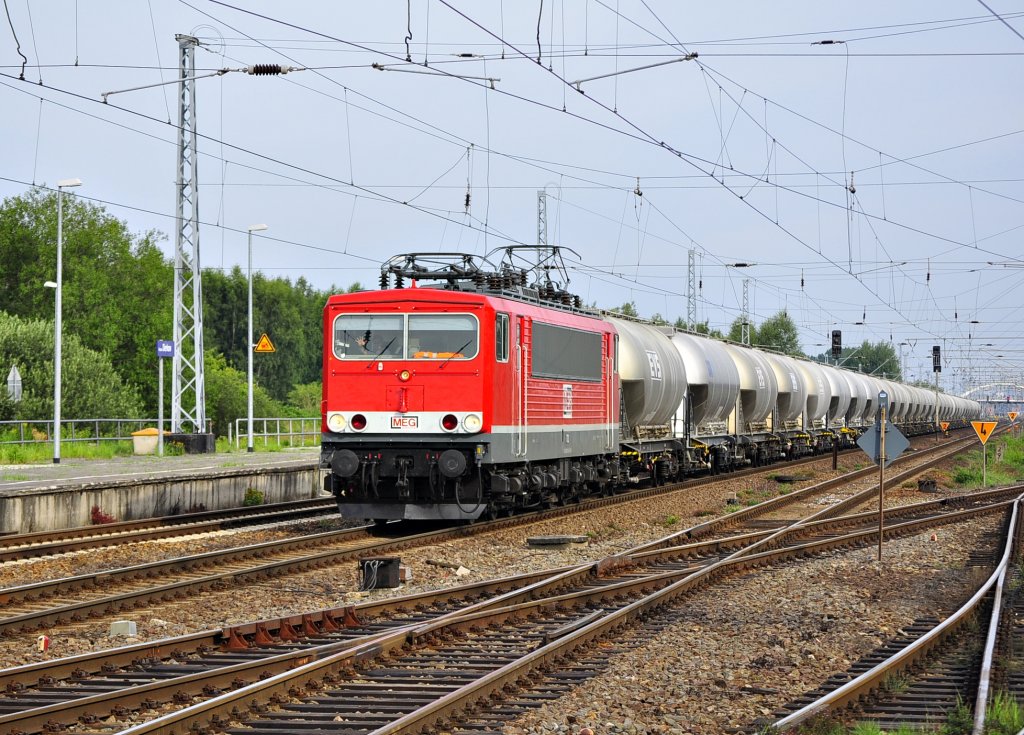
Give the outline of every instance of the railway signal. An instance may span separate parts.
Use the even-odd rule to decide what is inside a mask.
[[[833,330],[831,334],[831,353],[833,358],[837,360],[840,358],[842,351],[842,334],[840,330]]]

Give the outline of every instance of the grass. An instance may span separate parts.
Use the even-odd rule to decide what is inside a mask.
[[[909,687],[909,678],[905,672],[894,672],[887,675],[881,684],[881,688],[884,692],[891,693],[904,693]]]
[[[921,735],[923,731],[908,725],[900,725],[897,729],[883,731],[877,723],[872,721],[857,722],[849,731],[849,735],[890,735]]]
[[[970,735],[973,729],[973,713],[968,705],[967,705],[958,694],[956,706],[947,713],[946,722],[941,731],[942,735]]]
[[[64,438],[61,443],[61,457],[65,459],[109,459],[116,457],[133,455],[133,444],[130,440],[120,441],[104,440],[97,444],[90,441],[70,441]],[[50,464],[53,458],[53,443],[48,440],[23,444],[0,444],[0,464],[16,465]],[[320,443],[307,437],[304,443],[298,436],[293,443],[286,436],[281,442],[271,441],[267,443],[256,441],[254,448],[256,452],[264,453],[285,451],[297,447],[315,447]],[[216,442],[216,453],[221,454],[234,454],[247,453],[245,444],[236,449],[234,443],[229,443],[226,437],[219,437]],[[181,443],[165,442],[164,449],[165,456],[179,456],[185,454]],[[13,481],[30,478],[17,476],[3,476],[5,480]]]
[[[669,528],[678,524],[680,520],[679,516],[672,514],[670,514],[665,516],[660,520],[660,524],[664,527]]]
[[[118,456],[130,456],[133,452],[132,441],[103,441],[98,444],[82,441],[70,441],[64,440],[61,444],[61,458],[109,459]],[[0,464],[39,464],[52,462],[54,451],[53,442],[37,442],[39,443],[0,445]]]
[[[1012,695],[1006,692],[997,692],[988,705],[986,712],[986,722],[985,733],[993,735],[1014,735],[1024,727],[1024,710]]]
[[[0,480],[5,481],[11,481],[11,482],[27,480],[30,479],[28,475],[20,474],[5,474],[0,476]]]
[[[998,436],[989,442],[987,449],[987,482],[989,486],[1013,484],[1024,479],[1024,438],[1020,437]],[[983,460],[981,450],[969,452],[951,474],[951,479],[957,486],[974,488],[982,486],[983,468]],[[996,456],[1000,450],[1003,457],[997,461]]]

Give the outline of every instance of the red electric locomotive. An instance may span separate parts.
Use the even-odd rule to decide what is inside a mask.
[[[344,518],[468,520],[569,499],[602,489],[618,476],[620,386],[617,374],[615,327],[578,309],[578,301],[549,283],[527,288],[526,269],[514,265],[523,250],[557,259],[557,249],[505,248],[507,261],[486,270],[464,254],[415,254],[393,259],[382,270],[382,290],[331,296],[324,311],[322,466],[330,470],[325,484],[337,499]],[[427,279],[442,279],[441,285],[416,286]]]

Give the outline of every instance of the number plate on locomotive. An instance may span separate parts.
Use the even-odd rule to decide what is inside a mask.
[[[391,419],[391,428],[395,429],[418,428],[418,416],[393,416]]]

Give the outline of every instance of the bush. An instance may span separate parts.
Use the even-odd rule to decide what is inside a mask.
[[[247,488],[242,503],[242,505],[247,507],[261,505],[264,503],[264,495],[262,492],[250,487],[251,488]]]

